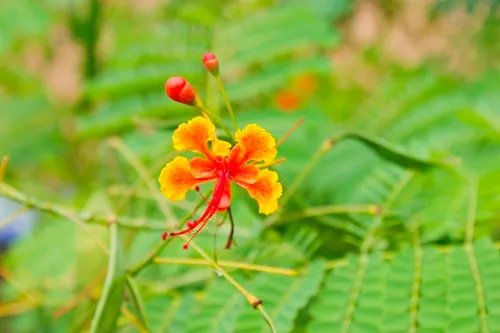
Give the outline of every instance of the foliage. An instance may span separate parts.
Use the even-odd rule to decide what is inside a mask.
[[[267,332],[263,308],[279,332],[492,332],[500,331],[499,261],[500,153],[500,76],[494,56],[498,43],[485,43],[495,24],[497,2],[491,1],[485,26],[471,43],[477,50],[480,71],[467,78],[445,66],[446,59],[430,59],[410,68],[371,58],[377,84],[367,89],[340,75],[331,63],[331,53],[349,44],[349,32],[339,27],[356,13],[356,4],[350,1],[259,1],[168,1],[150,10],[100,1],[59,1],[46,5],[8,0],[8,12],[25,16],[15,21],[2,10],[0,48],[0,136],[0,154],[10,156],[4,183],[0,180],[0,195],[38,211],[36,230],[17,240],[0,258],[0,332],[48,331],[53,332]],[[161,196],[156,180],[160,168],[176,154],[169,138],[178,124],[198,114],[194,110],[168,100],[161,89],[168,76],[185,75],[209,107],[230,125],[216,82],[203,69],[200,58],[206,50],[218,54],[223,80],[241,126],[256,122],[280,139],[302,116],[305,120],[279,147],[279,155],[287,161],[274,167],[285,187],[279,211],[267,218],[257,213],[256,205],[236,189],[232,206],[237,246],[230,251],[223,250],[230,225],[212,223],[197,238],[198,249],[183,250],[181,240],[160,241],[162,231],[175,229],[199,210],[199,198],[190,193],[184,202],[171,203]],[[58,51],[47,37],[57,25],[64,25],[85,56],[81,66],[82,92],[70,105],[51,98],[43,75],[24,68],[23,54],[34,44],[50,54]],[[452,1],[437,1],[431,12],[438,17],[456,9]],[[299,100],[291,111],[279,104],[279,96],[285,91]],[[263,300],[263,307],[253,310],[246,295],[237,285]],[[478,1],[467,1],[471,15],[482,8]],[[12,27],[22,21],[16,36]],[[369,52],[379,53],[377,44]]]

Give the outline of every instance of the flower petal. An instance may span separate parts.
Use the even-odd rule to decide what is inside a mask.
[[[277,200],[281,197],[282,193],[282,186],[278,181],[278,177],[277,173],[268,169],[264,169],[259,171],[255,184],[247,184],[242,186],[248,190],[249,195],[257,201],[259,206],[259,212],[265,214],[269,214],[277,210],[278,206]]]
[[[193,176],[197,178],[214,178],[218,175],[216,175],[216,171],[217,171],[213,163],[208,160],[204,159],[204,158],[197,157],[192,159],[189,162]]]
[[[182,124],[174,131],[173,138],[173,144],[175,149],[179,151],[189,150],[195,152],[206,153],[208,141],[216,139],[215,127],[209,120],[203,117],[196,117]]]
[[[273,138],[271,134],[261,127],[255,124],[250,124],[242,130],[236,132],[235,137],[238,142],[244,149],[245,155],[244,161],[252,160],[261,161],[261,160],[270,161],[276,156],[277,152],[275,139]]]
[[[237,170],[232,171],[231,180],[239,184],[244,183],[240,186],[245,186],[244,184],[253,184],[257,181],[257,177],[259,173],[259,168],[253,165],[240,165]]]
[[[212,150],[213,154],[217,156],[221,156],[225,157],[229,155],[230,151],[231,145],[230,143],[222,140],[216,139],[212,142]]]
[[[212,179],[207,177],[201,178],[196,178],[193,174],[189,160],[183,156],[174,157],[174,160],[167,164],[162,170],[158,179],[160,184],[162,193],[170,200],[182,200],[185,198],[186,192],[202,182]]]

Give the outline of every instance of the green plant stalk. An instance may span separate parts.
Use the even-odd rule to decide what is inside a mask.
[[[236,131],[240,130],[239,129],[235,115],[223,84],[219,73],[218,72],[215,76],[216,80],[222,95],[225,103],[228,110],[228,112],[233,123],[234,129]]]
[[[135,229],[156,230],[164,230],[165,226],[163,225],[154,225],[146,223],[134,223],[132,219],[124,217],[123,220],[113,215],[106,217],[104,216],[94,215],[88,212],[77,212],[69,208],[47,202],[34,197],[30,197],[23,193],[22,193],[5,183],[0,183],[0,196],[8,198],[24,205],[26,209],[33,208],[39,211],[66,218],[72,221],[77,220],[79,224],[85,224],[90,223],[99,225],[108,226],[112,223],[116,223],[125,228]]]
[[[109,253],[107,247],[97,238],[95,236],[89,228],[86,222],[90,222],[90,221],[102,224],[110,224],[109,220],[104,221],[91,219],[91,216],[85,216],[85,214],[78,214],[73,211],[35,198],[29,197],[4,183],[0,183],[0,196],[2,196],[23,204],[28,208],[32,207],[40,211],[49,213],[63,217],[73,222],[86,232],[91,238],[103,251],[107,256]]]
[[[272,333],[277,333],[277,331],[270,316],[267,313],[264,308],[262,304],[258,304],[260,305],[257,305],[256,310],[258,310],[261,314],[269,327]]]
[[[221,267],[230,268],[234,268],[246,270],[258,271],[273,274],[292,276],[298,275],[296,270],[270,266],[248,264],[243,262],[223,261],[217,261],[217,264]],[[173,264],[196,265],[201,265],[206,266],[210,264],[204,260],[193,259],[171,258],[155,258],[153,263],[160,264]]]
[[[8,216],[2,220],[0,222],[0,230],[16,219],[18,217],[27,211],[29,209],[25,206],[23,207],[21,207]]]

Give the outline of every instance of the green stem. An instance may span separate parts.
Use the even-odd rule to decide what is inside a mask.
[[[206,113],[219,127],[223,129],[227,136],[231,139],[233,143],[235,142],[235,138],[233,134],[229,130],[222,122],[219,117],[214,114],[214,113],[210,111],[203,105],[199,106],[199,108],[202,112]]]
[[[261,314],[269,327],[272,333],[277,333],[277,331],[270,316],[267,313],[261,303],[256,308]]]
[[[109,223],[114,222],[113,218],[103,219],[93,219],[90,214],[79,214],[69,209],[46,202],[33,197],[29,197],[4,183],[0,183],[0,196],[2,196],[23,204],[28,208],[32,207],[40,211],[63,217],[75,223],[91,236],[92,240],[108,255],[108,249],[93,233],[86,222],[94,222],[100,224],[109,225]]]
[[[29,209],[26,207],[21,207],[15,211],[11,214],[2,220],[0,220],[0,230],[16,219],[18,217],[27,211]]]
[[[217,74],[215,77],[220,90],[227,108],[230,116],[233,123],[234,129],[235,131],[239,130],[235,115],[228,97],[221,79],[220,74]]]

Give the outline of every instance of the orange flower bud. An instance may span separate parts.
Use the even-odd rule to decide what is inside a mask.
[[[205,53],[203,57],[203,62],[204,66],[208,71],[214,75],[218,75],[219,71],[219,63],[217,57],[212,53]]]
[[[184,104],[190,105],[194,105],[196,101],[196,92],[192,86],[182,77],[171,77],[166,81],[165,86],[165,92],[173,101]]]

